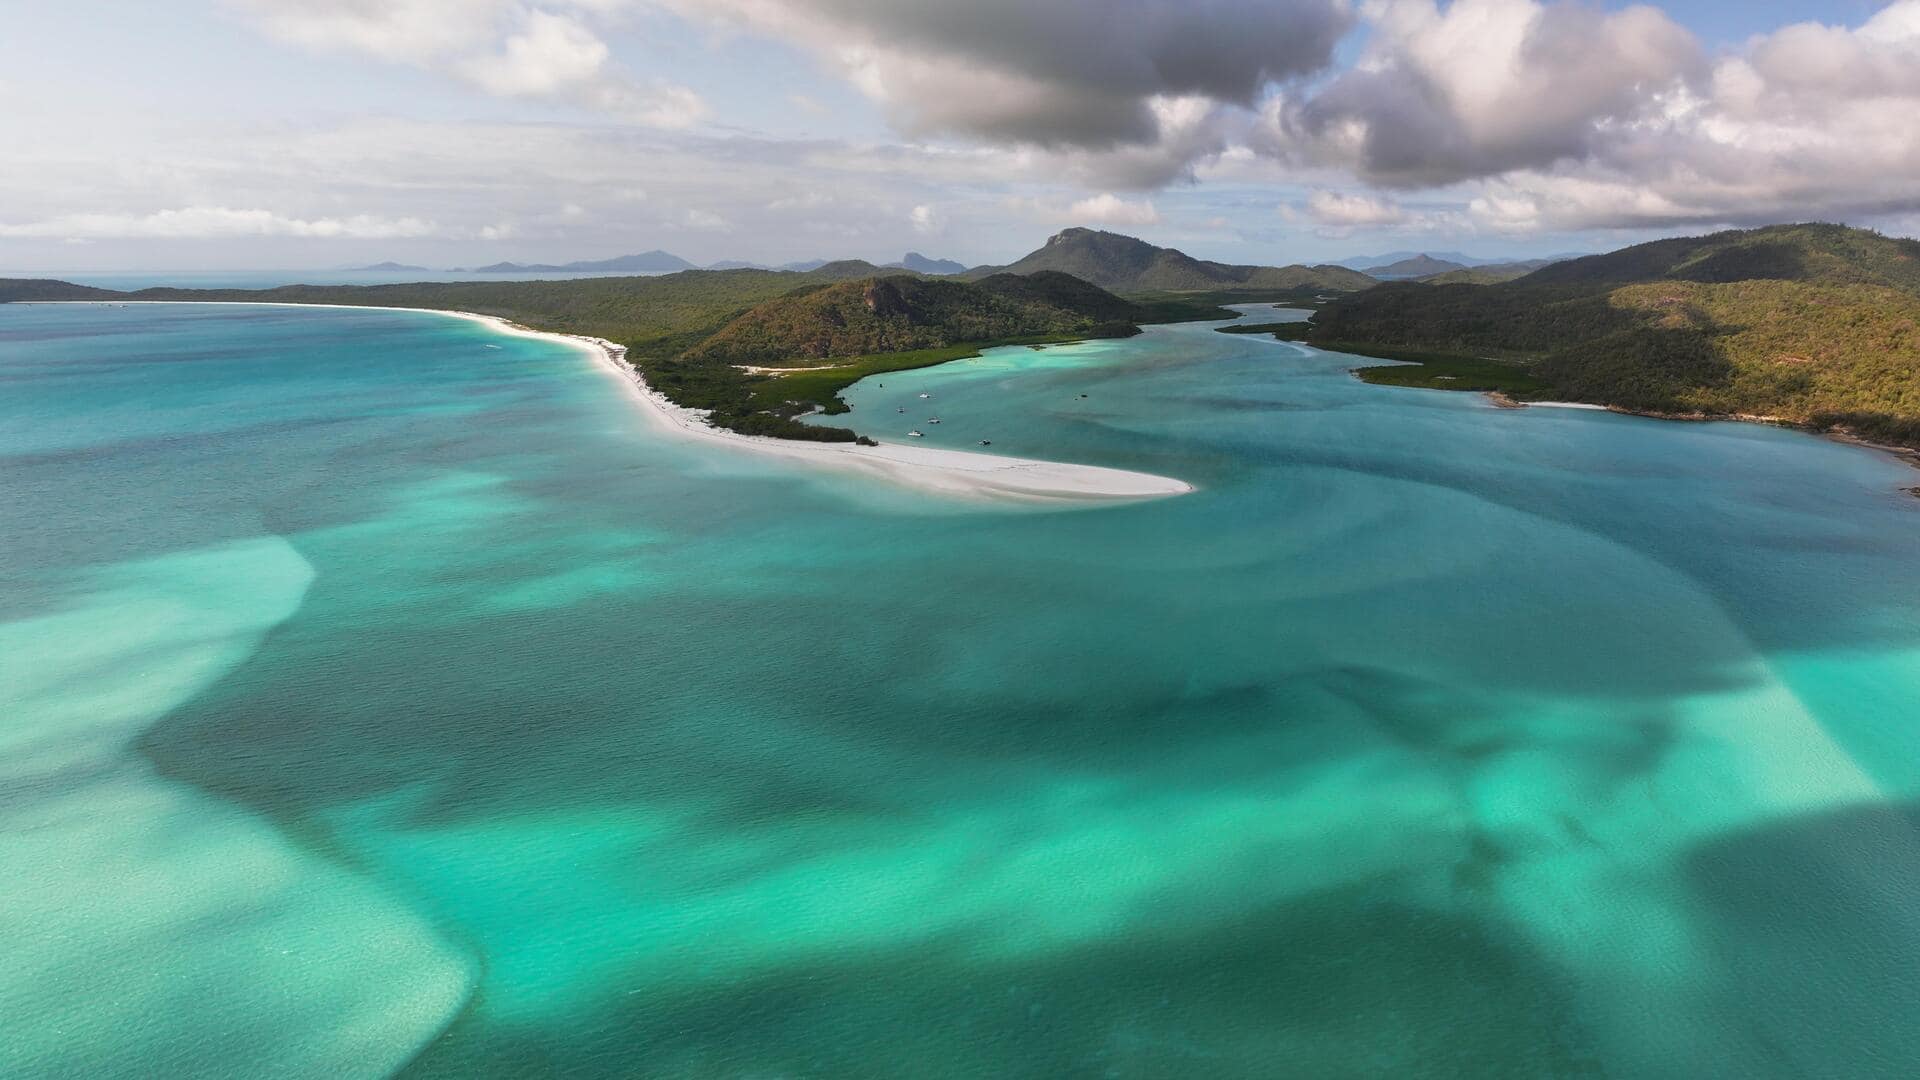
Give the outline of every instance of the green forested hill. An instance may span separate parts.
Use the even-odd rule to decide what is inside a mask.
[[[981,277],[996,273],[1029,274],[1041,271],[1060,271],[1105,289],[1122,293],[1145,292],[1182,292],[1231,290],[1264,291],[1310,289],[1345,291],[1364,289],[1376,283],[1370,276],[1339,266],[1301,266],[1271,267],[1231,265],[1195,259],[1177,250],[1159,247],[1122,234],[1071,227],[1050,238],[1042,247],[1006,267],[976,267],[968,276]]]
[[[1793,224],[1652,242],[1609,253],[1569,260],[1545,267],[1523,280],[1535,285],[1616,285],[1655,280],[1725,283],[1755,280],[1782,280],[1823,285],[1871,284],[1920,291],[1920,241],[1887,237],[1873,232],[1832,224]]]
[[[1390,284],[1338,300],[1317,312],[1309,341],[1322,346],[1383,354],[1416,352],[1506,361],[1532,379],[1534,397],[1585,401],[1642,411],[1768,417],[1821,429],[1844,428],[1873,439],[1920,447],[1920,243],[1832,225],[1790,225],[1663,241],[1559,263],[1504,284]],[[1394,381],[1407,382],[1418,376],[1401,369]]]
[[[0,279],[0,303],[9,302],[94,300],[126,299],[126,294],[110,290],[78,285],[54,279]]]
[[[826,359],[939,348],[951,345],[1043,335],[1108,335],[1131,332],[1138,310],[1115,297],[1060,274],[1036,282],[1006,274],[975,284],[900,275],[852,280],[792,294],[756,306],[681,355],[688,362],[764,366],[799,366]]]

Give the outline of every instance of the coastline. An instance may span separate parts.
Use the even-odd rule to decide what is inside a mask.
[[[1841,428],[1819,429],[1780,417],[1745,414],[1719,414],[1700,412],[1666,412],[1650,410],[1637,410],[1621,406],[1568,401],[1526,401],[1512,398],[1500,391],[1491,391],[1484,394],[1496,408],[1515,409],[1535,407],[1601,411],[1621,415],[1676,422],[1723,422],[1755,424],[1803,432],[1846,445],[1888,454],[1915,468],[1920,468],[1920,450],[1905,446],[1873,441]],[[1903,489],[1920,496],[1920,488]]]
[[[476,322],[506,335],[549,340],[590,354],[598,369],[623,383],[653,427],[669,435],[872,477],[920,491],[955,497],[1040,504],[1092,504],[1161,498],[1193,492],[1196,486],[1174,478],[1106,467],[1009,457],[956,450],[882,442],[872,447],[838,443],[809,443],[736,433],[708,425],[703,412],[679,406],[649,386],[639,371],[625,360],[625,346],[599,338],[530,329],[503,317],[455,310],[336,304],[307,304],[267,301],[135,301],[68,300],[62,301],[18,301],[23,304],[140,305],[188,304],[424,312]]]
[[[1502,390],[1469,391],[1441,386],[1409,386],[1410,389],[1424,389],[1455,393],[1466,392],[1478,393],[1494,408],[1508,410],[1533,407],[1604,411],[1620,415],[1684,422],[1732,422],[1757,424],[1797,431],[1855,447],[1889,454],[1914,467],[1920,468],[1920,449],[1870,440],[1844,429],[1821,429],[1781,417],[1761,415],[1645,410],[1616,405],[1554,400],[1528,400],[1517,398]],[[1415,364],[1420,362],[1342,349],[1327,348],[1323,350],[1393,362]],[[1359,379],[1362,368],[1349,368],[1349,374]],[[1902,489],[1920,497],[1920,488]]]

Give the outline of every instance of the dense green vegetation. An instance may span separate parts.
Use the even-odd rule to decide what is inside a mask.
[[[1426,384],[1468,389],[1499,374],[1483,364],[1501,361],[1532,379],[1535,387],[1510,393],[1597,403],[1657,414],[1755,416],[1824,429],[1844,429],[1872,439],[1920,448],[1920,244],[1835,225],[1792,225],[1657,242],[1549,266],[1512,282],[1492,285],[1389,284],[1336,301],[1317,312],[1309,340],[1316,345],[1379,356],[1397,349],[1444,356],[1476,373],[1444,381],[1432,376]],[[1422,377],[1410,372],[1391,376],[1395,381]]]
[[[977,267],[966,276],[977,278],[1000,272],[1027,274],[1047,270],[1063,272],[1099,287],[1121,293],[1164,292],[1182,293],[1215,290],[1235,290],[1260,292],[1345,291],[1364,289],[1375,283],[1373,278],[1338,265],[1277,267],[1232,265],[1195,259],[1177,250],[1158,247],[1134,238],[1108,232],[1074,228],[1057,233],[1039,249],[1006,267]]]
[[[1402,362],[1394,365],[1367,366],[1355,369],[1354,374],[1369,384],[1481,392],[1498,392],[1517,399],[1540,394],[1546,387],[1525,368],[1498,360],[1346,344],[1330,343],[1321,345],[1329,350]]]
[[[1237,324],[1216,328],[1217,332],[1232,334],[1260,334],[1273,336],[1276,340],[1289,341],[1306,341],[1312,329],[1312,324],[1305,321],[1292,322]]]
[[[1002,274],[976,284],[939,279],[898,276],[861,279],[805,290],[756,306],[681,356],[687,362],[763,366],[805,366],[823,359],[934,349],[957,344],[1039,335],[1112,336],[1132,332],[1137,309],[1116,297],[1061,274],[1034,281]]]
[[[1437,273],[1417,279],[1424,283],[1432,285],[1461,284],[1498,284],[1524,277],[1547,264],[1536,261],[1532,262],[1499,264],[1477,267],[1470,267]]]
[[[125,299],[127,295],[115,291],[78,285],[53,279],[0,279],[0,303],[11,302],[97,300]]]

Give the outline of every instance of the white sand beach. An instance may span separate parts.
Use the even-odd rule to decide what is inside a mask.
[[[496,316],[461,311],[355,305],[304,304],[251,301],[88,301],[46,302],[115,305],[131,303],[198,303],[393,311],[423,311],[478,322],[504,334],[555,341],[590,353],[609,375],[620,380],[661,431],[683,438],[701,440],[730,449],[778,457],[858,473],[920,490],[959,497],[1038,503],[1153,499],[1192,492],[1195,486],[1174,478],[1104,467],[1026,459],[898,443],[863,446],[847,443],[816,443],[743,435],[709,425],[703,412],[680,407],[649,387],[636,369],[625,361],[625,347],[602,339],[533,330]]]

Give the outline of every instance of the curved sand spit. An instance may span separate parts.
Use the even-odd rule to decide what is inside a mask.
[[[433,313],[480,322],[502,333],[551,340],[588,351],[627,386],[661,430],[683,437],[708,441],[743,450],[862,473],[921,490],[959,496],[1042,502],[1150,499],[1195,491],[1194,486],[1178,479],[1111,468],[1017,458],[890,442],[871,447],[842,443],[814,443],[743,435],[709,425],[701,411],[681,408],[650,388],[634,367],[624,361],[625,347],[602,339],[532,330],[499,317],[442,309]],[[334,305],[220,301],[204,303],[250,303],[260,306],[352,308],[363,310],[417,310],[358,305]],[[197,303],[193,301],[75,301],[79,303]]]

